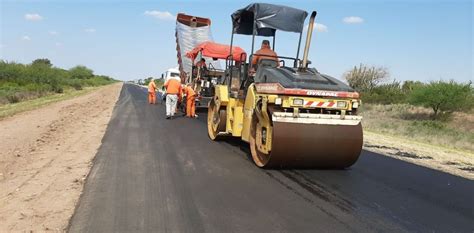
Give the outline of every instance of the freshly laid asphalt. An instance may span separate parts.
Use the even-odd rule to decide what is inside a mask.
[[[201,114],[198,120],[179,117],[169,121],[165,119],[164,104],[151,105],[147,103],[145,90],[137,86],[125,84],[85,185],[84,191],[69,225],[69,232],[474,232],[474,182],[472,181],[367,151],[363,152],[358,162],[347,170],[265,170],[256,167],[249,157],[248,145],[235,139],[213,142],[207,137],[206,114]]]

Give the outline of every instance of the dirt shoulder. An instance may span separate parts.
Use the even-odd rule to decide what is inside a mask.
[[[62,231],[67,227],[68,221],[73,212],[83,187],[84,180],[88,173],[91,166],[91,161],[100,145],[115,104],[123,84],[119,83],[103,87],[91,93],[72,99],[59,102],[31,111],[25,112],[0,120],[0,222],[0,232],[23,231]]]
[[[421,143],[416,141],[399,137],[385,135],[364,130],[364,149],[402,160],[412,163],[441,171],[469,179],[474,180],[474,154],[468,151],[464,151],[447,148],[430,144]]]

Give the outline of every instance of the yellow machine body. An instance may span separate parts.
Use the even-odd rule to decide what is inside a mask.
[[[261,167],[347,167],[353,164],[359,156],[362,145],[362,131],[360,122],[361,117],[352,115],[353,107],[361,103],[355,98],[299,96],[276,94],[258,93],[253,83],[248,89],[245,99],[230,97],[227,85],[216,85],[216,94],[209,111],[209,117],[215,119],[219,118],[220,131],[213,135],[210,128],[209,134],[212,139],[222,136],[230,136],[239,137],[250,144],[255,163]],[[215,109],[220,109],[220,114],[216,114]],[[331,114],[332,110],[336,114]]]

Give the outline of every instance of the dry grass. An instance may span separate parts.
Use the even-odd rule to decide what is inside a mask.
[[[470,152],[474,152],[474,113],[455,113],[450,116],[444,116],[443,120],[437,121],[430,120],[430,110],[423,108],[404,104],[392,105],[377,105],[365,104],[361,110],[361,114],[363,117],[363,123],[364,129],[373,132],[402,137],[424,143]]]

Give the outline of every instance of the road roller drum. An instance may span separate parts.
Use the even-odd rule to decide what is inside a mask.
[[[271,141],[271,151],[268,153],[263,153],[259,150],[258,145],[263,142],[261,137],[251,137],[250,142],[252,157],[257,166],[267,168],[345,168],[354,164],[357,160],[361,151],[363,140],[361,124],[353,125],[306,124],[282,122],[273,122]],[[257,126],[251,130],[258,130]]]

